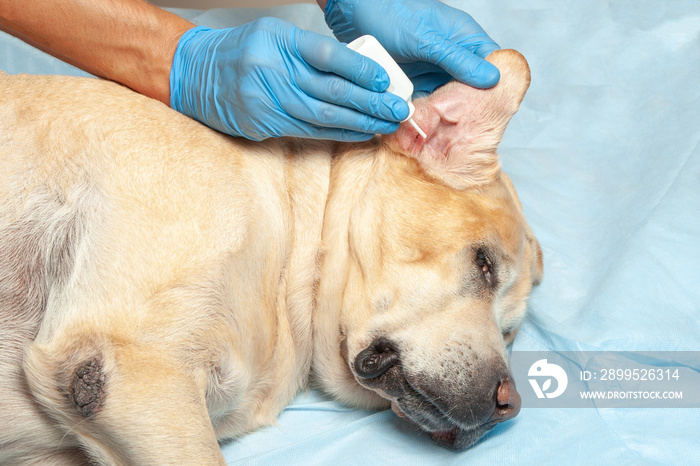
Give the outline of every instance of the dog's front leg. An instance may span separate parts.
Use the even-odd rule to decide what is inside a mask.
[[[101,464],[122,464],[144,465],[225,464],[216,439],[205,403],[205,380],[199,380],[163,348],[124,340],[116,337],[92,334],[73,336],[65,343],[57,343],[57,337],[47,345],[34,344],[28,350],[25,360],[25,371],[32,393],[36,399],[70,436],[74,436],[93,460]]]

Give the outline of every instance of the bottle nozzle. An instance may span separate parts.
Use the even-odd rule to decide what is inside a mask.
[[[406,120],[402,121],[407,121],[418,133],[423,139],[427,139],[427,135],[426,134],[415,122],[412,117],[415,111],[415,108],[411,101],[407,101],[407,102],[409,109],[409,115]]]
[[[423,139],[427,139],[427,135],[426,134],[415,122],[412,118],[409,118],[407,121],[418,133]]]

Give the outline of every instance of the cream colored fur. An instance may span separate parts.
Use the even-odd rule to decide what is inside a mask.
[[[404,346],[403,364],[410,372],[432,371],[439,381],[451,374],[434,372],[435,363],[461,364],[458,356],[445,356],[446,345],[457,348],[469,342],[474,352],[506,360],[505,348],[523,317],[531,285],[541,277],[541,256],[509,180],[493,165],[454,169],[432,164],[400,141],[410,139],[404,127],[397,136],[355,145],[281,139],[254,143],[226,137],[116,84],[92,79],[1,75],[0,80],[0,393],[0,464],[78,464],[88,458],[102,464],[223,464],[216,439],[235,437],[275,421],[278,414],[310,380],[343,402],[362,407],[387,407],[392,399],[358,382],[351,361],[379,334],[390,335]],[[497,247],[502,269],[498,289],[483,293],[464,280],[474,273],[471,256],[474,243]],[[97,403],[77,408],[76,374],[86,367],[97,367]],[[506,91],[507,115],[495,123],[501,133],[526,90]],[[492,55],[504,64],[525,62],[513,51]],[[495,163],[495,140],[477,150]],[[428,102],[419,107],[420,116],[430,113]],[[444,154],[449,158],[470,156],[465,152]]]

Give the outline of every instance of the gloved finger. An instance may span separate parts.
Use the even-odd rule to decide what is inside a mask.
[[[336,74],[366,89],[376,92],[384,92],[390,84],[390,78],[384,69],[376,62],[350,49],[345,45],[332,38],[301,29],[296,29],[296,45],[301,58],[318,70]]]
[[[470,15],[462,14],[457,21],[454,27],[458,33],[452,35],[448,35],[447,38],[457,45],[465,48],[479,57],[485,58],[494,51],[500,48],[488,35],[484,30]]]
[[[500,79],[500,73],[497,67],[462,46],[456,44],[446,39],[441,42],[441,47],[432,47],[428,46],[423,48],[426,52],[426,60],[434,64],[439,66],[456,79],[477,88],[489,88],[494,86]]]
[[[275,134],[278,136],[286,136],[307,138],[329,140],[347,142],[359,142],[368,140],[376,135],[372,133],[363,132],[340,128],[334,128],[321,126],[304,121],[293,117],[288,114],[283,117],[286,121],[286,128],[284,133]]]
[[[379,134],[388,134],[397,130],[399,126],[398,122],[382,120],[355,110],[332,104],[309,97],[291,102],[281,102],[282,109],[292,117],[321,127],[343,129],[364,133]]]
[[[318,127],[311,127],[305,135],[305,136],[310,138],[346,142],[356,142],[367,141],[376,135],[372,133],[366,133],[343,129],[321,127],[317,126]]]
[[[490,40],[481,42],[473,48],[473,53],[481,58],[485,58],[493,52],[497,50],[500,50],[500,46],[494,42]]]
[[[401,122],[409,116],[409,107],[403,99],[391,93],[383,93],[373,92],[354,84],[346,79],[336,75],[311,70],[295,78],[296,85],[306,94],[322,101],[356,110],[360,112],[380,119]]]

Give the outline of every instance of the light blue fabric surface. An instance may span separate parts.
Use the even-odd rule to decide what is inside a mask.
[[[501,46],[520,50],[532,68],[532,85],[519,113],[513,118],[500,149],[503,165],[518,189],[527,216],[544,249],[545,281],[531,294],[530,313],[513,346],[513,350],[593,350],[700,351],[700,3],[696,0],[591,0],[584,2],[460,0],[449,3],[468,11]],[[457,454],[434,446],[427,437],[405,428],[392,412],[365,412],[348,409],[313,390],[300,395],[279,417],[279,424],[222,446],[229,464],[478,464],[700,464],[700,409],[524,409],[515,420],[498,426],[473,448]],[[329,33],[316,5],[297,5],[267,10],[177,11],[199,24],[221,27],[239,24],[266,14],[288,19],[304,28]],[[0,68],[10,72],[77,74],[81,73],[4,35],[0,39]]]

